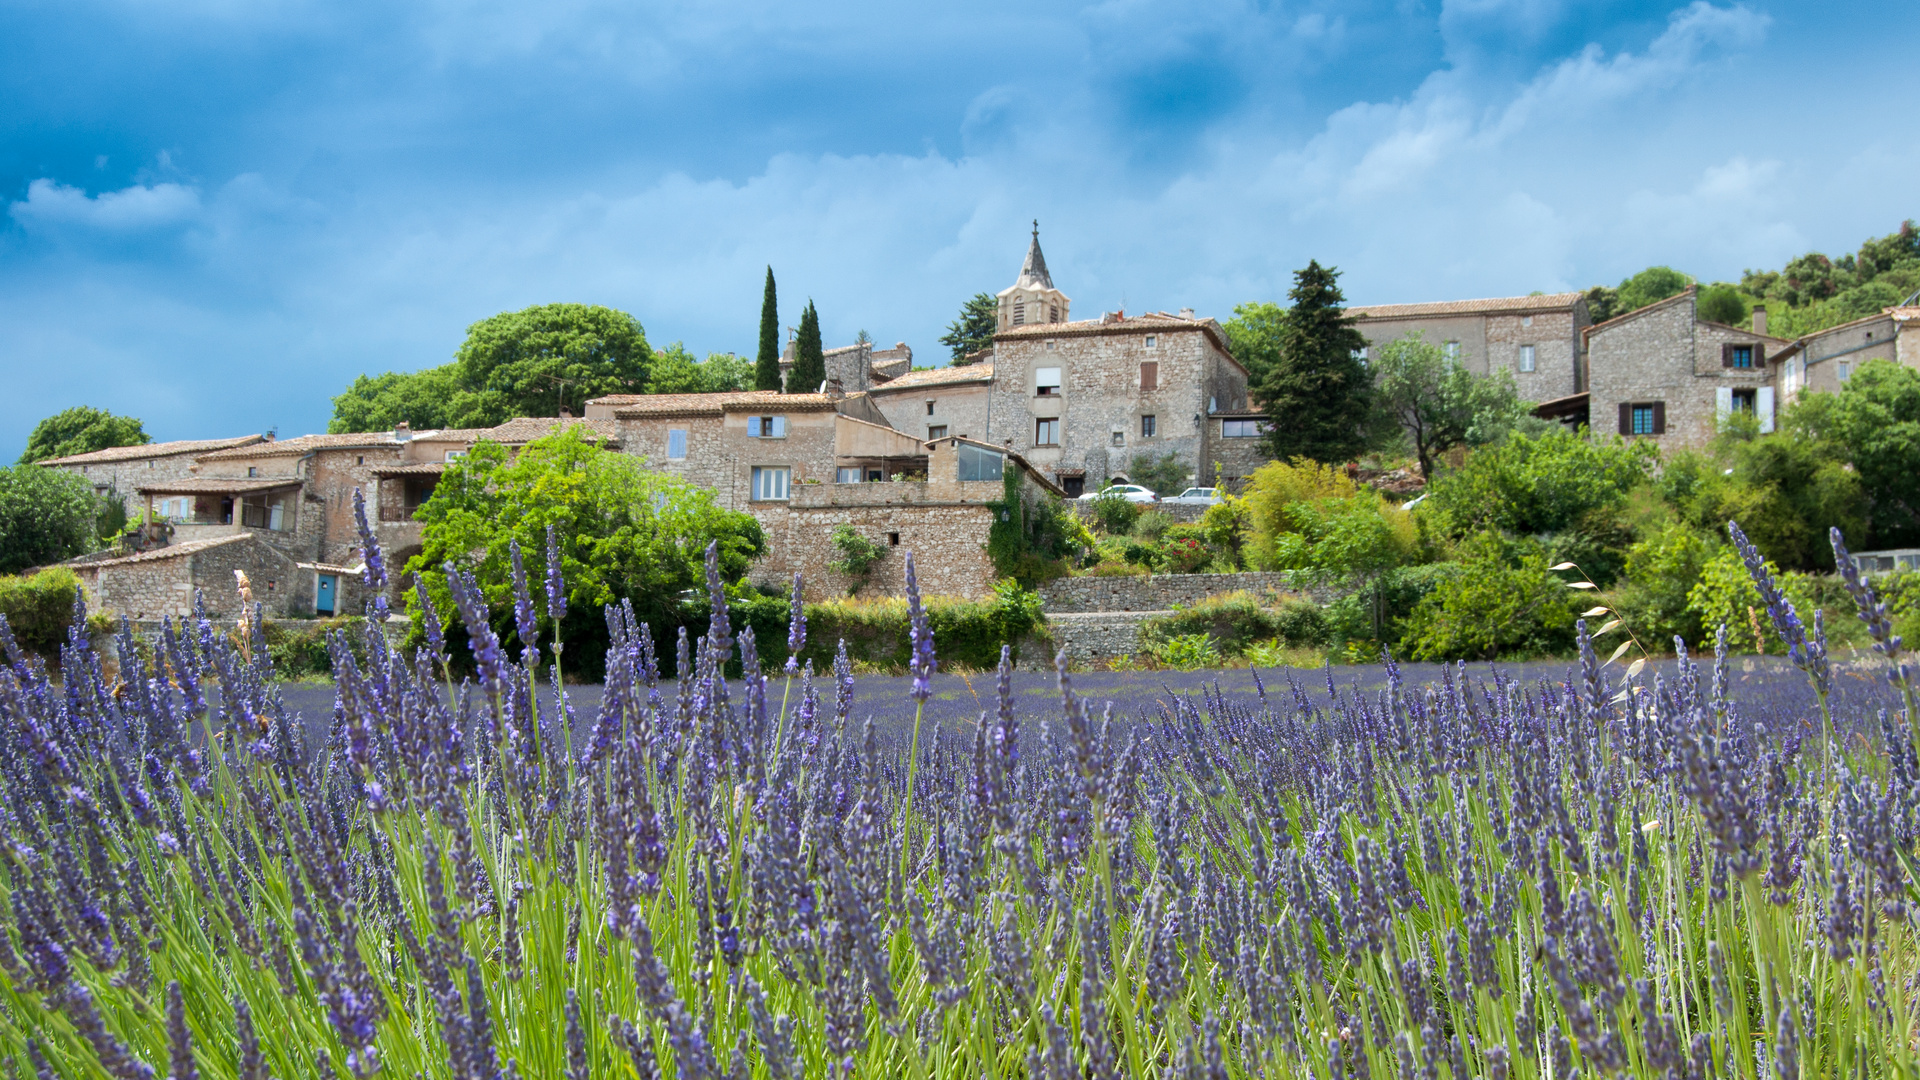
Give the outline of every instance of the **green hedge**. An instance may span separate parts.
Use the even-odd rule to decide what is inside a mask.
[[[1038,595],[1009,580],[998,583],[993,599],[973,601],[942,597],[927,598],[926,605],[940,665],[987,669],[996,666],[1003,643],[1016,649],[1045,624]],[[809,637],[800,659],[812,660],[815,672],[829,671],[840,640],[845,639],[851,660],[886,669],[904,669],[910,659],[911,645],[906,600],[897,598],[841,599],[805,605]],[[756,594],[734,598],[729,609],[736,630],[749,625],[754,631],[762,667],[771,670],[785,663],[790,610],[787,598]],[[704,633],[707,624],[704,615],[686,620],[690,639]],[[661,643],[663,668],[671,665],[673,644],[671,637]]]
[[[56,659],[72,622],[76,592],[80,586],[79,578],[70,570],[56,566],[31,575],[0,577],[0,615],[4,615],[16,642],[23,648],[50,660]]]
[[[1332,630],[1322,607],[1308,600],[1290,597],[1275,604],[1263,603],[1260,598],[1245,590],[1211,597],[1142,624],[1142,636],[1150,643],[1200,634],[1208,636],[1226,655],[1238,655],[1254,644],[1279,639],[1288,646],[1313,647],[1329,644]]]

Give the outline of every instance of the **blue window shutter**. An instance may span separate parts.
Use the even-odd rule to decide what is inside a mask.
[[[760,433],[760,424],[762,418],[755,416],[750,416],[748,419],[747,432],[749,437],[758,437]]]
[[[784,437],[785,433],[785,417],[781,416],[772,417],[771,431],[770,433],[772,437]]]

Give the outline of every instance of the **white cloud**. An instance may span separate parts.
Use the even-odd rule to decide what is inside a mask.
[[[83,190],[39,178],[29,184],[27,199],[10,203],[9,214],[29,231],[69,225],[107,232],[136,232],[180,224],[198,217],[201,207],[198,191],[176,183],[137,185],[89,197]]]

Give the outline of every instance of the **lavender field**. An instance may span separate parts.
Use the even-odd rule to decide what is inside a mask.
[[[168,629],[150,652],[121,637],[117,683],[79,635],[62,655],[60,682],[15,648],[0,682],[4,929],[0,934],[0,1049],[19,1074],[46,1077],[824,1077],[1718,1077],[1911,1076],[1915,1070],[1914,846],[1920,779],[1904,654],[1866,586],[1851,582],[1879,647],[1877,665],[1835,663],[1820,632],[1760,580],[1786,661],[1685,657],[1626,676],[1585,638],[1577,666],[1370,669],[1250,674],[946,677],[920,617],[912,676],[857,684],[846,669],[721,680],[721,664],[799,650],[804,620],[780,643],[733,631],[713,572],[714,615],[705,637],[679,642],[682,682],[660,682],[650,636],[615,609],[605,685],[557,698],[535,652],[509,658],[474,583],[452,574],[478,677],[455,686],[438,625],[412,656],[367,632],[363,665],[336,642],[336,688],[280,688],[258,635],[200,621]],[[535,642],[566,596],[556,576],[517,589],[518,637]]]

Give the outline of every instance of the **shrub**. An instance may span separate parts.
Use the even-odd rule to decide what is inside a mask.
[[[1111,559],[1104,559],[1085,571],[1086,576],[1103,577],[1134,576],[1145,576],[1150,572],[1146,566],[1124,561]]]
[[[1743,650],[1750,645],[1758,652],[1766,653],[1772,631],[1765,607],[1738,552],[1730,546],[1723,546],[1702,567],[1699,579],[1688,592],[1688,607],[1700,622],[1699,647],[1709,648],[1721,625],[1727,626],[1729,645]],[[1783,573],[1769,560],[1764,564],[1811,628],[1814,604],[1809,594],[1807,577],[1796,573]]]
[[[276,674],[285,679],[325,678],[332,672],[332,662],[327,639],[336,630],[347,630],[364,621],[362,617],[346,616],[327,620],[264,621],[262,630]],[[364,638],[357,631],[346,634],[349,649],[360,664],[365,662]]]
[[[991,599],[973,600],[934,596],[925,599],[929,622],[939,643],[940,665],[955,664],[987,670],[997,665],[1002,644],[1013,646],[1017,657],[1021,645],[1045,625],[1044,611],[1038,595],[1007,578],[995,584]],[[845,639],[850,659],[884,670],[904,670],[911,652],[907,603],[903,598],[889,598],[843,599],[805,605],[809,639],[799,658],[812,661],[815,672],[829,671],[840,641]],[[752,626],[763,668],[775,668],[785,663],[789,601],[780,596],[741,596],[730,599],[730,616],[737,626]],[[703,597],[687,600],[682,611],[690,639],[706,630],[707,604]]]
[[[1162,569],[1172,573],[1192,573],[1201,571],[1214,559],[1216,552],[1206,543],[1204,531],[1198,525],[1182,524],[1168,528],[1163,536],[1160,552]]]
[[[1104,493],[1092,501],[1092,516],[1102,530],[1112,535],[1124,535],[1130,532],[1135,521],[1142,513],[1140,505],[1130,502],[1119,494]]]
[[[1490,528],[1527,536],[1559,532],[1571,528],[1592,510],[1622,505],[1629,490],[1642,481],[1657,460],[1658,451],[1644,441],[1628,445],[1616,436],[1607,441],[1593,441],[1584,434],[1562,431],[1531,437],[1518,434],[1504,444],[1483,449],[1470,456],[1462,467],[1435,480],[1429,502],[1442,532],[1457,539]]]
[[[1269,606],[1245,590],[1205,598],[1186,608],[1146,621],[1142,626],[1143,637],[1155,641],[1191,634],[1205,635],[1228,655],[1236,655],[1259,641],[1277,638],[1294,647],[1320,646],[1329,640],[1329,624],[1320,606],[1302,598],[1287,598]]]
[[[1258,469],[1249,479],[1246,492],[1241,501],[1247,537],[1245,556],[1249,564],[1262,569],[1275,566],[1274,550],[1280,538],[1297,532],[1299,527],[1291,509],[1295,504],[1350,497],[1357,491],[1353,482],[1341,469],[1304,459],[1296,459],[1291,462],[1272,462]]]
[[[1129,530],[1129,534],[1138,538],[1151,541],[1161,539],[1175,524],[1171,516],[1162,511],[1150,509],[1142,509],[1133,522]]]
[[[72,622],[79,579],[71,570],[56,566],[28,576],[0,577],[0,616],[4,616],[16,642],[23,648],[50,660],[57,658],[60,646],[64,644]]]
[[[1176,494],[1185,489],[1194,474],[1173,451],[1169,451],[1162,455],[1141,454],[1133,458],[1128,467],[1128,472],[1132,482],[1149,488],[1162,497]]]
[[[1265,667],[1284,667],[1319,668],[1325,661],[1325,653],[1320,649],[1305,647],[1291,646],[1276,638],[1272,640],[1251,645],[1244,651],[1243,656],[1252,666]]]
[[[1683,524],[1673,524],[1633,544],[1627,551],[1624,577],[1609,600],[1629,628],[1648,648],[1669,649],[1676,636],[1693,646],[1707,637],[1699,611],[1690,605],[1689,595],[1718,546],[1713,536]]]
[[[994,516],[985,547],[999,577],[1013,579],[1028,587],[1069,573],[1068,560],[1091,538],[1068,504],[1045,493],[1030,501],[1024,496],[1024,471],[1010,467],[1004,471],[1002,499],[987,503]]]
[[[80,476],[58,469],[29,464],[0,469],[0,574],[10,574],[72,558],[93,551],[101,522],[101,501],[90,484]]]
[[[1462,545],[1460,561],[1451,565],[1431,593],[1421,600],[1407,620],[1401,644],[1413,658],[1427,660],[1490,659],[1504,655],[1548,655],[1565,653],[1573,644],[1574,613],[1568,602],[1573,592],[1548,568],[1547,554],[1536,542],[1509,541],[1490,531],[1474,535]]]
[[[867,582],[873,566],[886,556],[888,549],[862,534],[847,524],[841,524],[832,532],[831,543],[840,556],[829,563],[829,567],[853,579],[847,591],[851,595]]]
[[[1165,666],[1182,671],[1191,671],[1202,668],[1219,666],[1222,659],[1212,640],[1204,634],[1185,634],[1166,639],[1155,644],[1152,649],[1155,659]]]
[[[1225,556],[1230,563],[1237,564],[1241,561],[1243,546],[1246,540],[1249,526],[1248,502],[1244,499],[1223,493],[1220,501],[1205,510],[1198,524],[1208,543]]]

